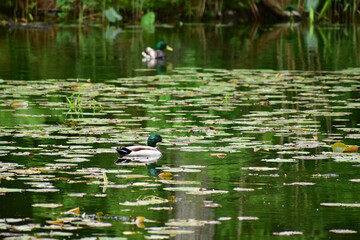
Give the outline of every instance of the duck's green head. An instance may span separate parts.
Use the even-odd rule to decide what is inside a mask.
[[[158,41],[160,42],[157,42],[156,46],[156,50],[163,50],[165,49],[169,51],[173,51],[174,50],[163,41]]]
[[[162,142],[162,137],[158,134],[154,134],[150,135],[150,136],[147,141],[147,145],[152,147],[156,147],[156,145],[158,142]]]

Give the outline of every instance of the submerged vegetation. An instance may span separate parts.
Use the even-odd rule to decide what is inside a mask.
[[[353,22],[359,17],[360,4],[360,0],[347,1],[343,0],[242,0],[231,1],[217,0],[212,1],[206,0],[153,1],[149,0],[57,0],[2,0],[0,3],[0,19],[9,19],[28,22],[37,21],[77,21],[82,24],[85,21],[111,22],[122,21],[133,23],[140,23],[142,17],[149,12],[156,14],[157,21],[178,23],[185,22],[211,21],[213,20],[229,22],[247,22],[255,20],[266,21],[292,20],[293,18],[302,19],[309,17],[310,21]]]

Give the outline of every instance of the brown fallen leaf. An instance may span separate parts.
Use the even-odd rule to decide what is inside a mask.
[[[69,214],[80,215],[80,207],[79,207],[72,209],[67,211],[66,213],[65,211],[65,214]]]
[[[51,224],[59,225],[63,225],[64,224],[64,220],[62,219],[58,219],[56,220],[47,220],[46,223]]]

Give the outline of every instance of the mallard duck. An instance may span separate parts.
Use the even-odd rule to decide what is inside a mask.
[[[150,47],[147,47],[144,52],[142,52],[143,57],[144,57],[143,61],[148,61],[156,59],[165,59],[165,52],[164,54],[163,50],[173,51],[173,49],[164,42],[163,41],[159,41],[156,45],[155,50]]]
[[[158,134],[151,134],[147,141],[147,146],[136,145],[123,147],[119,147],[115,150],[121,155],[121,158],[148,159],[158,159],[162,156],[162,152],[160,150],[156,145],[158,142],[162,142],[162,137]]]

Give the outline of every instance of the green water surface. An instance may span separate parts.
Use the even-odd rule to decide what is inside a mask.
[[[358,27],[335,26],[312,29],[301,27],[274,26],[270,28],[229,26],[186,26],[182,28],[163,26],[150,33],[136,27],[109,30],[98,27],[75,28],[57,26],[48,30],[14,29],[0,28],[0,204],[0,234],[1,238],[106,239],[344,239],[359,239],[360,178],[358,173],[360,162],[358,153],[334,153],[331,146],[338,141],[350,145],[359,145],[359,74]],[[114,148],[121,145],[144,144],[151,133],[159,133],[165,141],[159,144],[164,156],[156,162],[115,164],[119,157]],[[141,50],[159,40],[165,40],[175,51],[167,54],[167,60],[150,68],[141,59]],[[79,207],[80,214],[72,214],[66,211]],[[160,173],[172,174],[171,179],[165,179]],[[145,217],[144,222],[137,222],[138,217]]]

